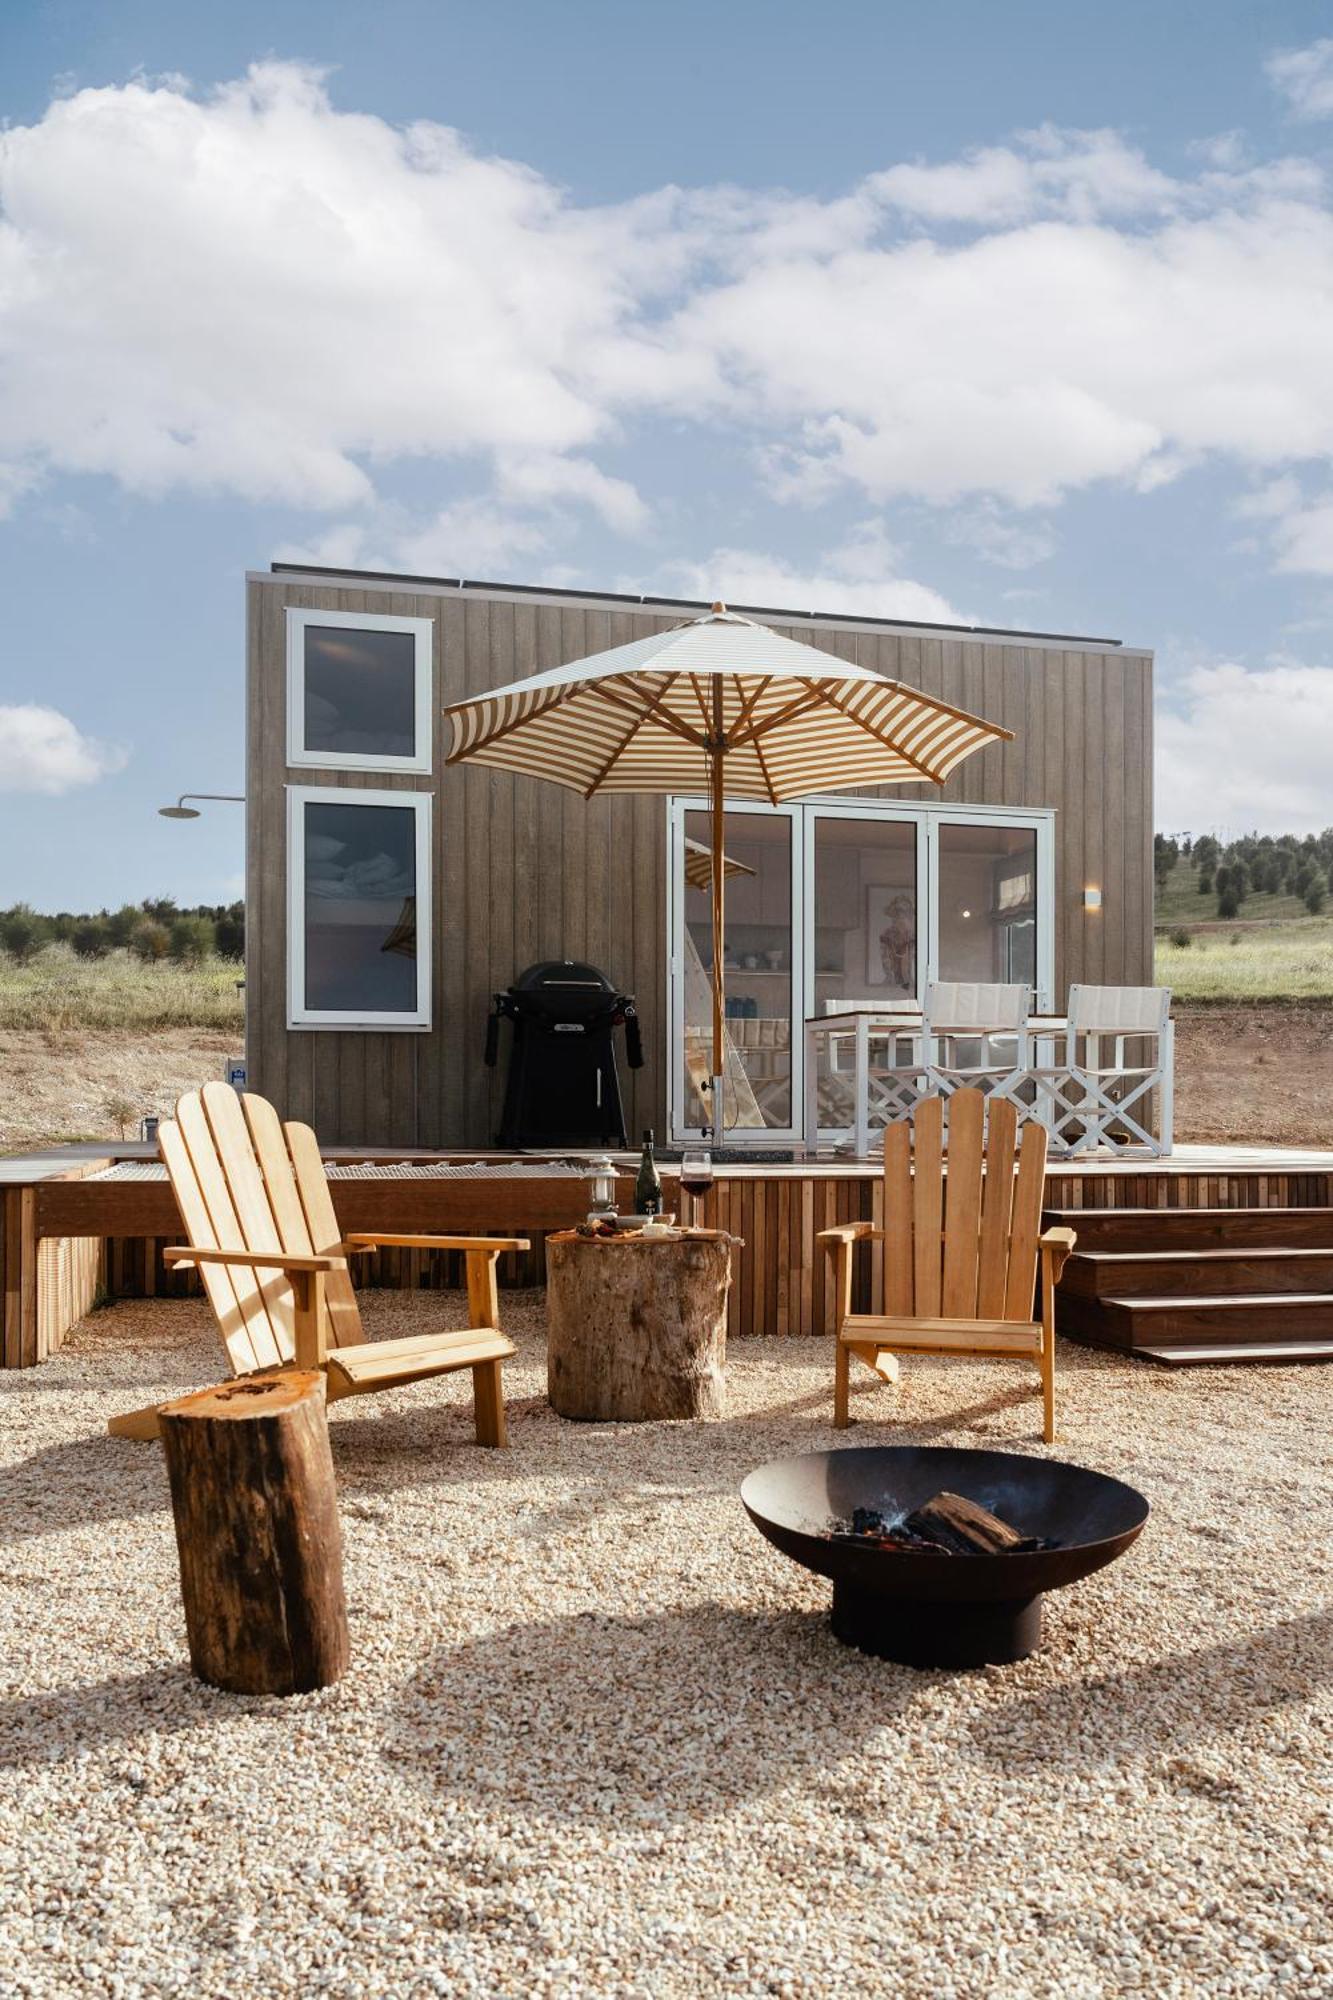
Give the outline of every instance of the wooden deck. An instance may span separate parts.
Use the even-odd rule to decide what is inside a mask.
[[[33,1366],[58,1349],[69,1329],[99,1296],[181,1295],[196,1287],[194,1276],[165,1269],[160,1251],[182,1238],[179,1219],[166,1178],[142,1176],[155,1154],[151,1146],[70,1146],[0,1160],[0,1289],[3,1295],[3,1367]],[[816,1242],[819,1230],[847,1220],[881,1220],[881,1176],[873,1163],[822,1159],[720,1166],[701,1220],[741,1238],[728,1322],[732,1336],[823,1334],[832,1326],[832,1280]],[[533,1252],[504,1259],[503,1283],[541,1282],[544,1235],[583,1218],[589,1186],[582,1174],[532,1172],[537,1161],[523,1161],[521,1176],[484,1171],[516,1163],[513,1155],[338,1147],[326,1149],[339,1223],[347,1231],[392,1227],[401,1231],[531,1235]],[[1045,1199],[1049,1210],[1276,1210],[1333,1208],[1333,1152],[1262,1147],[1181,1145],[1169,1160],[1092,1159],[1051,1163]],[[459,1283],[458,1257],[385,1249],[358,1264],[358,1282],[418,1288]],[[866,1251],[857,1283],[868,1305],[878,1252]],[[622,1157],[621,1206],[630,1206],[634,1161]],[[663,1165],[669,1207],[676,1205],[673,1167]],[[104,1176],[115,1167],[139,1169],[139,1177]],[[421,1173],[442,1168],[456,1170],[444,1178]]]

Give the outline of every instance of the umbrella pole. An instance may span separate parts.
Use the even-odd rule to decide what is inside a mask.
[[[720,747],[711,752],[711,837],[712,843],[711,890],[713,954],[712,959],[712,1139],[714,1146],[721,1146],[724,1126],[724,916],[725,894],[724,825],[724,753]]]

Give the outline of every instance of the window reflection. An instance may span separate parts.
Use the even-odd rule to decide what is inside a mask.
[[[414,1013],[418,1005],[416,900],[416,814],[412,808],[352,803],[307,802],[304,807],[305,937],[305,1007],[311,1011]]]
[[[309,625],[304,629],[304,747],[309,753],[410,758],[416,756],[416,638],[412,632],[348,629]]]

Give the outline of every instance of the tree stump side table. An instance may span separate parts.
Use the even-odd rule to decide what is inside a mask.
[[[719,1417],[725,1414],[726,1313],[734,1238],[724,1232],[698,1230],[665,1239],[648,1236],[590,1237],[566,1230],[547,1238],[548,1396],[560,1416],[591,1421],[641,1421]]]

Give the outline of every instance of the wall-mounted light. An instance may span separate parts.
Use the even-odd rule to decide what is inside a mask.
[[[1103,904],[1103,893],[1100,887],[1088,885],[1083,890],[1083,906],[1086,911],[1092,912],[1101,911]]]

